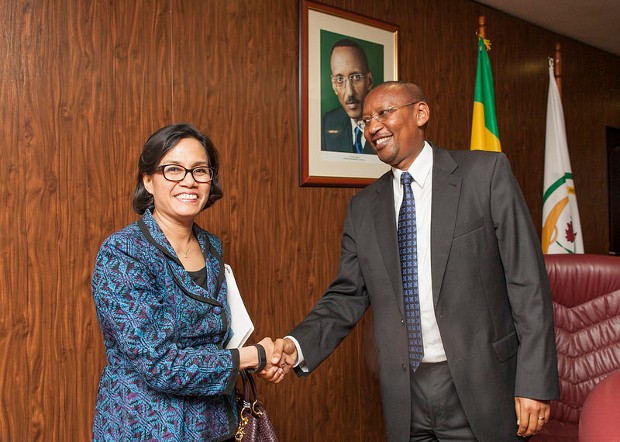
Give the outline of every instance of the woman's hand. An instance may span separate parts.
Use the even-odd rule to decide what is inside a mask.
[[[265,337],[256,345],[247,346],[239,349],[240,363],[240,369],[253,369],[260,368],[261,373],[266,372],[270,374],[269,380],[273,382],[280,382],[288,370],[286,367],[274,366],[272,363],[274,348],[274,341],[269,337]],[[261,356],[257,345],[260,345],[264,350],[265,354],[263,360],[264,366],[261,367]]]
[[[289,367],[284,367],[276,365],[273,365],[272,360],[275,346],[273,340],[267,337],[262,340],[258,343],[264,347],[266,355],[266,366],[260,372],[260,377],[267,378],[272,382],[277,383],[281,382],[288,371]],[[264,375],[268,372],[268,376]]]
[[[261,378],[270,382],[279,383],[289,371],[297,361],[297,351],[295,345],[292,340],[279,338],[275,342],[272,350],[271,357],[268,358],[268,363],[266,368],[258,373]]]

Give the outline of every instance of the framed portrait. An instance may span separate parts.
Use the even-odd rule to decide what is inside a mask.
[[[356,120],[361,116],[364,98],[373,87],[385,81],[398,80],[398,27],[375,19],[311,1],[301,0],[300,73],[300,186],[333,186],[362,187],[368,185],[388,170],[389,166],[380,161],[356,124]]]

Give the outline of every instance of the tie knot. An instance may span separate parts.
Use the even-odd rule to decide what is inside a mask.
[[[405,185],[403,186],[408,186],[412,183],[413,179],[413,177],[408,173],[410,172],[405,172],[401,174],[401,184]]]

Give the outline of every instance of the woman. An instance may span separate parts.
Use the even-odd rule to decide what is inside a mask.
[[[219,441],[234,437],[238,418],[234,398],[234,384],[240,369],[263,369],[273,350],[272,340],[267,337],[254,346],[228,350],[223,347],[230,333],[230,317],[220,239],[194,224],[195,216],[222,197],[218,176],[219,157],[211,140],[189,124],[176,124],[159,129],[147,141],[139,160],[137,183],[133,200],[133,209],[142,216],[140,220],[115,233],[105,240],[98,254],[92,281],[93,295],[106,349],[107,363],[100,380],[93,430],[93,441],[118,441],[127,440]]]

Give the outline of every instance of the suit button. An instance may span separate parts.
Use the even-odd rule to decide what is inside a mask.
[[[401,324],[404,324],[404,319],[401,318]]]
[[[215,336],[213,339],[214,342],[217,343],[220,341],[220,337],[219,336]]]
[[[215,314],[220,314],[221,312],[221,307],[217,306],[213,308],[213,310]]]

